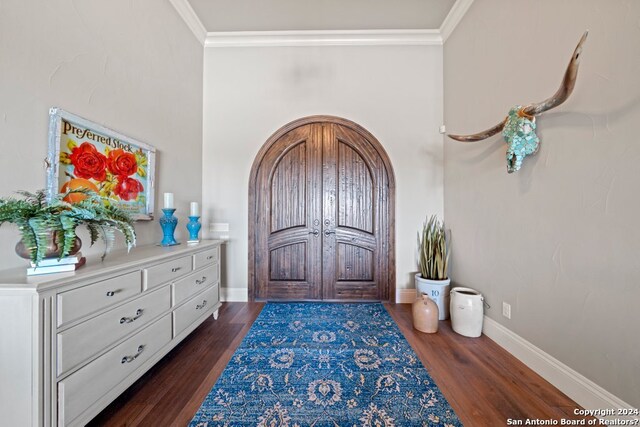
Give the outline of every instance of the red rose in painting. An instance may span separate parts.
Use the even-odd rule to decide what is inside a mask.
[[[116,149],[109,152],[107,162],[107,167],[112,174],[120,176],[130,176],[136,173],[138,169],[138,165],[134,154],[125,151],[121,149]]]
[[[84,142],[79,146],[73,148],[69,158],[71,162],[75,167],[74,172],[77,178],[93,179],[100,181],[104,181],[106,177],[106,170],[107,158],[103,154],[98,152],[94,146],[88,142]]]
[[[137,180],[129,177],[123,176],[118,176],[118,182],[113,191],[121,199],[127,201],[135,200],[140,192],[144,191],[143,185]]]

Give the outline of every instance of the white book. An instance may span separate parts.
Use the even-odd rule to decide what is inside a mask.
[[[85,264],[86,259],[83,256],[78,263],[72,264],[66,264],[50,266],[39,266],[36,268],[27,268],[27,276],[40,275],[46,274],[68,272],[72,272],[76,270]]]
[[[81,251],[73,255],[68,256],[59,260],[56,258],[47,258],[40,261],[38,267],[46,267],[62,265],[75,264],[79,262],[82,257]],[[31,268],[35,268],[36,266],[34,262],[31,262]]]

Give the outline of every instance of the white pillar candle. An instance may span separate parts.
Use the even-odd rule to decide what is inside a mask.
[[[173,193],[164,193],[164,208],[167,209],[173,209],[174,207],[174,197]]]
[[[190,205],[190,216],[199,216],[199,210],[198,203],[196,202],[191,202]]]

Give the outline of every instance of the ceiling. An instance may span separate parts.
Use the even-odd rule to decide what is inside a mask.
[[[456,0],[236,0],[187,0],[207,32],[250,31],[327,30],[368,30],[439,29]]]

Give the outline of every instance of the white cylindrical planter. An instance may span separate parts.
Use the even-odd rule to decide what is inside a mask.
[[[483,320],[483,306],[484,300],[482,294],[475,290],[468,288],[460,287],[456,287],[451,290],[450,309],[452,327],[454,331],[461,335],[469,337],[478,337],[482,334]]]
[[[439,312],[439,320],[444,320],[449,318],[449,308],[450,304],[449,300],[450,286],[450,279],[442,280],[436,280],[424,279],[419,273],[415,275],[415,284],[418,295],[419,298],[421,294],[426,294],[437,304]]]

